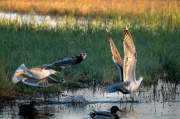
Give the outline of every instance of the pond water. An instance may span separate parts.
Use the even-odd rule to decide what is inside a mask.
[[[169,118],[175,119],[179,119],[180,113],[179,103],[180,99],[179,92],[180,94],[179,84],[176,85],[172,83],[166,83],[160,80],[156,86],[147,87],[141,86],[138,90],[134,92],[134,98],[135,102],[132,102],[127,94],[128,100],[126,102],[125,96],[121,93],[106,93],[106,88],[100,87],[94,87],[82,89],[71,91],[66,91],[60,95],[56,95],[52,98],[46,99],[46,100],[42,97],[37,98],[33,97],[31,98],[42,104],[40,106],[36,106],[36,109],[39,111],[38,116],[32,118],[40,118],[63,119],[92,119],[89,115],[93,110],[100,111],[110,111],[111,106],[118,106],[124,112],[117,112],[118,116],[123,119],[151,119],[155,118],[171,119]],[[29,103],[29,100],[25,99],[14,100],[17,102],[12,105],[10,104],[6,106],[0,108],[0,118],[9,119],[11,118],[16,119],[23,117],[17,114],[19,113],[18,105],[22,103]],[[76,99],[81,103],[70,103]]]
[[[180,113],[179,103],[180,99],[179,92],[180,94],[179,84],[169,83],[159,80],[157,85],[149,87],[144,87],[146,86],[141,85],[138,90],[134,92],[134,98],[135,102],[132,102],[127,94],[128,100],[127,102],[125,97],[126,96],[119,92],[110,94],[106,92],[106,88],[98,86],[97,87],[93,87],[82,89],[66,91],[59,95],[52,96],[53,98],[46,99],[42,96],[35,96],[30,98],[27,94],[21,99],[15,100],[15,103],[6,105],[7,106],[0,107],[0,118],[7,119],[11,119],[11,118],[15,119],[24,118],[19,115],[19,111],[18,104],[25,103],[29,104],[30,100],[35,100],[41,104],[40,106],[36,106],[36,108],[39,112],[37,116],[31,118],[35,118],[66,119],[91,119],[89,115],[93,110],[100,111],[110,111],[111,106],[118,106],[124,112],[117,112],[118,116],[123,119],[148,119],[159,118],[168,119],[170,118],[175,119],[179,119]],[[15,13],[7,14],[9,13],[0,12],[0,20],[2,21],[3,18],[12,20],[19,19],[25,22],[32,22],[34,18],[39,25],[44,21],[48,21],[51,26],[54,27],[56,26],[56,19],[50,16],[32,15],[20,15]],[[71,103],[77,101],[80,103]]]
[[[95,25],[95,24],[98,25],[104,26],[105,25],[104,21],[103,23],[99,23],[101,22],[94,20],[96,19],[91,19],[91,21],[88,21],[86,17],[72,17],[70,18],[62,16],[48,15],[44,15],[28,14],[23,14],[13,13],[9,12],[11,13],[0,12],[0,22],[2,22],[4,20],[8,20],[12,21],[16,20],[20,23],[26,23],[30,24],[28,23],[39,25],[41,25],[45,23],[46,25],[46,23],[52,28],[56,29],[57,24],[58,25],[62,26],[60,25],[65,25],[70,23],[70,25],[75,26],[73,25],[80,26],[78,27],[84,29],[88,22]],[[109,26],[112,26],[112,21],[110,18],[109,22]]]

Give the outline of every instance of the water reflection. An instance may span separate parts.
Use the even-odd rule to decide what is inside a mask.
[[[18,115],[22,116],[26,118],[32,118],[36,117],[39,113],[39,111],[34,107],[37,106],[41,106],[35,101],[31,101],[30,104],[26,105],[21,104],[19,107],[19,111]]]
[[[78,119],[91,119],[90,114],[93,110],[100,111],[105,111],[110,112],[111,107],[115,105],[119,107],[124,112],[117,112],[118,116],[123,119],[129,119],[133,118],[136,119],[147,118],[145,119],[160,118],[166,119],[173,118],[179,118],[180,113],[179,103],[180,99],[179,95],[180,91],[179,88],[179,84],[167,83],[162,80],[158,80],[158,85],[154,85],[147,87],[141,86],[138,90],[134,92],[134,100],[137,102],[132,102],[130,98],[127,99],[130,101],[126,101],[125,96],[121,93],[114,93],[112,94],[106,93],[106,88],[100,87],[93,87],[89,88],[70,91],[69,90],[62,94],[52,98],[48,98],[48,100],[44,100],[44,98],[36,98],[42,100],[38,102],[43,102],[41,106],[35,107],[39,112],[37,116],[43,118],[60,119],[58,118],[65,119],[69,118]],[[18,103],[26,102],[27,100],[16,100],[15,105],[4,106],[0,110],[0,118],[17,118],[21,117],[17,114],[19,113]],[[77,97],[81,96],[89,102],[84,103],[78,102],[80,103],[73,103],[66,101],[66,98],[71,97]],[[30,103],[28,99],[28,105]],[[34,99],[36,97],[31,97]]]
[[[49,15],[42,15],[26,14],[10,13],[0,12],[0,22],[2,22],[4,20],[8,20],[13,21],[17,20],[20,23],[35,24],[36,26],[45,24],[47,23],[50,27],[55,29],[58,26],[62,26],[60,25],[67,26],[65,25],[70,24],[72,27],[76,25],[77,26],[82,29],[83,29],[88,25],[87,22],[88,24],[87,18],[83,17],[85,18],[69,18],[61,16]],[[105,23],[100,23],[98,20],[98,22],[95,20],[91,20],[91,23],[95,25],[98,25],[105,26]],[[112,23],[111,22],[108,24],[112,26]]]

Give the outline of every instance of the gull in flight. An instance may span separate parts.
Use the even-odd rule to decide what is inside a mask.
[[[133,41],[133,40],[129,31],[126,26],[123,30],[124,32],[124,43],[123,41],[124,47],[124,63],[115,45],[108,31],[107,30],[108,38],[110,43],[111,49],[111,51],[113,55],[113,59],[114,63],[118,68],[120,72],[120,83],[117,83],[109,87],[108,86],[107,92],[111,93],[119,91],[123,93],[124,94],[130,94],[130,98],[131,98],[133,102],[132,93],[133,92],[139,87],[141,82],[144,78],[145,77],[138,77],[136,80],[135,71],[137,59],[137,55]],[[127,96],[126,99],[127,101]]]
[[[82,54],[75,57],[69,58],[70,59],[65,59],[57,61],[52,64],[46,64],[40,65],[36,67],[29,69],[23,64],[19,67],[18,68],[15,72],[12,78],[13,83],[16,83],[22,80],[22,82],[28,85],[44,87],[47,87],[53,85],[57,83],[62,83],[66,82],[64,80],[60,81],[57,81],[51,77],[50,76],[51,74],[56,75],[58,74],[56,73],[61,73],[52,69],[46,69],[44,68],[51,67],[62,67],[60,68],[70,67],[83,61],[86,57],[87,56],[86,53],[82,53]]]

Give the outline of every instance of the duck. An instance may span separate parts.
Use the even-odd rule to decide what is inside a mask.
[[[137,59],[137,55],[134,43],[131,35],[130,32],[127,27],[124,27],[123,32],[124,30],[124,43],[123,41],[124,47],[124,62],[122,59],[111,37],[108,30],[106,29],[107,30],[108,38],[110,43],[111,51],[113,55],[112,58],[114,62],[115,66],[116,65],[120,72],[120,82],[113,85],[107,88],[107,92],[109,93],[113,93],[119,91],[124,94],[125,94],[126,99],[128,102],[126,95],[126,94],[130,94],[130,97],[133,103],[134,100],[132,94],[140,85],[144,77],[140,76],[136,79],[135,72]]]
[[[30,104],[26,105],[21,104],[19,107],[19,115],[24,117],[28,117],[37,116],[39,112],[35,107],[36,106],[40,106],[40,104],[39,104],[35,101],[31,101]]]
[[[111,112],[101,111],[96,111],[92,110],[94,111],[90,113],[91,118],[94,119],[120,119],[118,115],[116,113],[117,111],[124,112],[121,110],[116,106],[112,106],[111,108]]]

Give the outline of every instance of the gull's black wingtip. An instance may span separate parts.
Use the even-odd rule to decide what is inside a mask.
[[[88,55],[85,53],[83,53],[81,54],[77,56],[76,55],[76,60],[77,60],[75,64],[82,62],[86,57]]]
[[[85,59],[87,55],[85,54],[87,53],[83,53],[81,54],[77,56],[76,55],[76,59]]]

